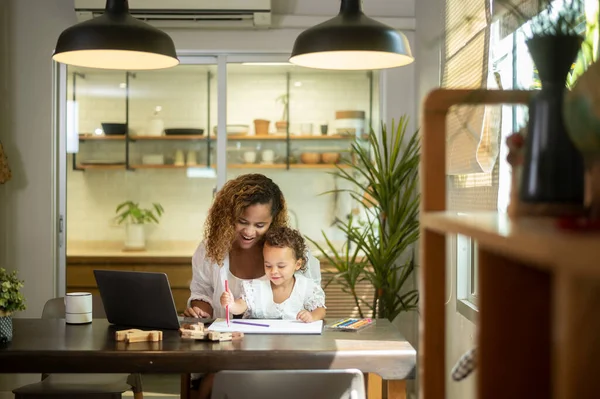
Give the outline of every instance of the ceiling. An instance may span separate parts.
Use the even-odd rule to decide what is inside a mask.
[[[324,15],[329,15],[333,16],[339,12],[340,0],[272,0],[273,13],[278,14],[315,15],[323,16]],[[415,1],[426,1],[424,0],[363,0],[363,9],[366,14],[370,16],[403,17],[415,17]]]

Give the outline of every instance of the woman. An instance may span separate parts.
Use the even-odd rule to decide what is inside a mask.
[[[272,180],[261,174],[245,174],[227,182],[217,194],[209,213],[205,224],[204,241],[200,244],[192,258],[193,278],[190,286],[191,294],[184,316],[193,317],[206,317],[225,318],[225,310],[220,304],[220,298],[225,288],[225,283],[227,279],[230,291],[236,298],[241,295],[242,280],[256,279],[264,276],[263,243],[266,232],[272,227],[287,226],[287,210],[284,197],[280,189]],[[314,280],[319,288],[321,283],[320,262],[309,253],[305,276]]]

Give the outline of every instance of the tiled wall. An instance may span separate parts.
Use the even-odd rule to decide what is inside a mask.
[[[148,238],[152,240],[199,240],[202,236],[202,227],[211,202],[215,179],[187,178],[185,170],[75,171],[68,172],[68,193],[67,214],[68,240],[123,240],[125,235],[124,226],[116,226],[113,220],[116,206],[126,200],[139,201],[144,207],[158,201],[166,210],[160,225],[147,227]],[[211,109],[210,126],[214,126],[217,118],[216,91],[216,77],[208,83],[207,76],[210,68],[205,66],[187,66],[178,71],[141,72],[130,78],[130,130],[142,134],[155,106],[160,105],[165,127],[208,127],[208,86],[210,86]],[[290,79],[291,101],[290,112],[291,130],[297,131],[301,123],[313,123],[313,131],[318,133],[320,123],[333,123],[336,110],[363,110],[369,113],[369,81],[364,73],[300,73],[292,74]],[[334,217],[345,217],[351,206],[349,199],[342,195],[336,202],[333,195],[318,195],[335,187],[334,178],[324,169],[284,171],[255,168],[251,169],[230,169],[228,177],[250,172],[267,174],[279,184],[299,222],[300,231],[313,238],[320,238],[323,229],[335,240],[344,240],[343,235],[330,227]],[[275,121],[281,119],[282,106],[275,98],[285,93],[286,75],[274,72],[256,72],[240,74],[234,67],[228,77],[228,123],[252,125],[253,119],[261,118]],[[90,133],[99,128],[101,122],[125,122],[125,73],[96,73],[85,73],[85,78],[77,77],[76,96],[79,112],[79,133]],[[205,143],[173,142],[137,142],[132,146],[131,163],[138,163],[141,153],[163,153],[170,158],[177,149],[198,151],[200,163],[205,161]],[[124,160],[124,142],[80,142],[78,158]],[[339,150],[348,147],[349,141],[338,142],[304,141],[291,144],[294,151],[316,146]],[[283,152],[285,148],[270,142],[263,145]],[[242,142],[242,148],[255,147],[259,141]],[[72,98],[72,74],[70,77],[68,98]]]
[[[215,179],[187,178],[185,170],[140,170],[127,172],[121,171],[78,171],[68,170],[67,213],[67,240],[121,240],[125,238],[125,228],[114,223],[115,209],[118,204],[126,200],[138,201],[143,207],[149,207],[154,201],[162,204],[166,211],[159,225],[150,225],[147,229],[147,238],[151,240],[168,240],[185,241],[200,240],[202,236],[202,227],[212,200],[212,192],[216,183]],[[302,233],[320,240],[322,228],[333,240],[343,240],[344,236],[330,228],[333,216],[343,217],[349,212],[350,206],[348,198],[343,196],[336,201],[333,195],[318,195],[335,187],[334,178],[327,173],[307,170],[277,171],[267,171],[258,168],[239,170],[229,174],[228,179],[243,173],[263,173],[272,178],[281,188],[288,202],[289,207],[297,217],[290,215],[291,223],[299,228]]]

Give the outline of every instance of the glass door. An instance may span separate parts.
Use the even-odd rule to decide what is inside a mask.
[[[218,108],[216,90],[218,77],[217,56],[181,57],[182,64],[169,70],[128,72],[66,67],[65,83],[67,133],[66,208],[66,262],[65,271],[66,291],[98,292],[92,272],[96,268],[164,272],[168,274],[177,308],[182,310],[189,295],[189,281],[191,277],[190,259],[202,238],[203,226],[217,182],[211,150],[217,143],[209,134]]]

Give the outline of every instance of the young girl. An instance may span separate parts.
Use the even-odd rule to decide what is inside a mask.
[[[229,306],[230,312],[236,315],[243,314],[245,318],[300,320],[307,323],[323,319],[325,315],[325,296],[323,290],[313,280],[295,272],[306,270],[306,246],[304,240],[298,231],[285,227],[275,227],[266,232],[263,252],[265,276],[258,279],[244,281],[242,287],[242,296],[236,300],[230,291],[223,292],[220,301],[223,307]]]

